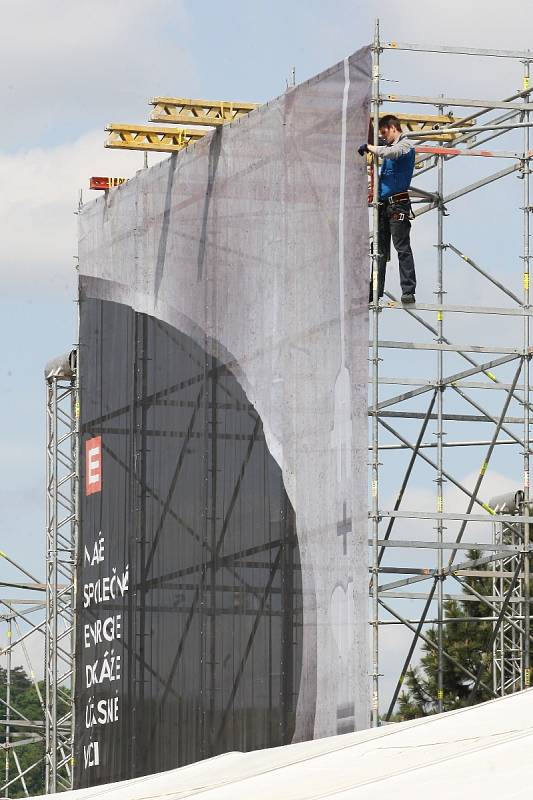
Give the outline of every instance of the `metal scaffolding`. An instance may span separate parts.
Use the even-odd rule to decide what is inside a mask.
[[[72,788],[72,771],[74,720],[73,704],[75,649],[75,574],[77,555],[78,523],[79,443],[78,429],[79,409],[76,350],[48,364],[45,373],[47,388],[47,535],[46,558],[45,671],[45,720],[46,792],[51,793],[63,789]]]
[[[35,794],[35,787],[39,788],[41,778],[35,779],[36,772],[44,777],[47,793],[72,788],[73,690],[75,643],[75,573],[78,524],[78,392],[75,351],[50,362],[45,368],[47,433],[47,482],[46,491],[47,509],[45,562],[46,578],[42,580],[5,552],[0,552],[2,567],[0,586],[10,594],[0,597],[0,621],[5,632],[5,646],[1,646],[3,692],[1,697],[0,734],[3,740],[4,772],[0,785],[1,797]],[[40,711],[33,719],[25,715],[19,696],[27,703],[34,697]]]
[[[10,797],[13,793],[29,795],[28,783],[34,772],[42,769],[44,756],[43,736],[44,700],[38,680],[34,651],[41,652],[44,638],[44,619],[45,601],[37,599],[44,594],[45,585],[7,554],[1,552],[2,562],[6,575],[0,582],[3,589],[9,589],[10,596],[0,598],[2,628],[5,633],[5,646],[0,649],[3,665],[2,682],[6,684],[4,696],[1,700],[0,735],[3,741],[4,759],[3,779],[0,783],[1,797]],[[18,706],[16,691],[20,686],[20,676],[18,672],[22,666],[27,676],[26,681],[33,689],[42,715],[34,719],[28,718]],[[37,745],[28,759],[22,759],[22,754],[29,745]],[[30,648],[31,639],[37,639],[36,647]]]
[[[493,578],[493,590],[495,607],[499,616],[502,612],[506,598],[508,598],[508,612],[502,616],[502,621],[494,640],[493,651],[493,686],[495,694],[502,696],[513,692],[521,686],[524,667],[521,624],[524,619],[522,588],[520,581],[513,581],[513,576],[520,572],[520,550],[523,543],[523,527],[518,525],[505,526],[495,522],[494,527],[494,541],[495,547],[510,545],[515,548],[515,552],[510,552],[507,557],[498,563],[499,568]]]
[[[435,710],[446,708],[443,677],[447,661],[461,671],[473,694],[480,685],[493,696],[516,691],[530,685],[530,601],[529,594],[530,524],[529,469],[531,414],[530,389],[530,247],[530,112],[530,68],[533,52],[437,47],[382,41],[377,20],[372,47],[372,112],[374,143],[378,143],[379,118],[385,106],[414,112],[432,105],[439,123],[410,130],[409,137],[418,141],[414,185],[424,176],[433,181],[429,189],[410,188],[416,218],[431,213],[435,218],[435,258],[432,268],[435,302],[403,307],[389,292],[380,304],[377,290],[379,250],[378,179],[373,182],[371,252],[373,297],[371,305],[369,403],[370,431],[370,577],[372,645],[372,725],[391,719],[405,677],[421,643],[436,649],[438,674]],[[522,243],[516,267],[507,262],[505,284],[446,238],[447,216],[453,214],[452,203],[473,192],[467,213],[474,217],[474,199],[484,189],[512,174],[522,179]],[[512,61],[520,65],[522,89],[501,101],[432,96],[390,94],[384,89],[383,62],[392,70],[402,52],[447,55],[443,77],[449,74],[450,58],[461,56]],[[483,602],[493,629],[487,652],[493,652],[492,675],[486,674],[481,661],[476,675],[446,652],[443,643],[447,599]],[[475,531],[491,529],[495,512],[484,495],[487,475],[496,463],[502,473],[517,462],[522,480],[519,505],[510,512],[499,512],[492,539]],[[446,301],[450,265],[458,257],[470,272],[465,277],[467,298],[471,281],[478,275],[485,295],[498,292],[503,301],[497,305],[456,305]],[[485,174],[451,192],[445,189],[448,173],[459,156],[482,156],[459,161],[462,166],[490,164],[499,157],[510,163],[503,169]],[[406,630],[404,662],[387,674],[391,662],[382,642],[384,632],[397,626]],[[436,498],[433,509],[403,508],[413,485]],[[487,320],[496,329],[499,320],[505,320],[504,334],[515,339],[505,346],[489,343]],[[493,594],[479,594],[470,582],[476,576],[492,578]],[[480,146],[502,136],[515,148],[498,151],[480,150]],[[473,221],[475,241],[490,240],[490,226]],[[464,510],[445,507],[450,489],[464,498]],[[458,318],[470,321],[468,344],[457,338]],[[505,235],[504,204],[498,205],[497,234]],[[477,461],[476,475],[465,482],[465,465],[474,457]],[[413,332],[413,339],[396,339],[399,326]],[[481,549],[483,557],[465,560],[464,551]],[[489,434],[478,438],[469,432],[480,423]],[[392,692],[380,694],[384,675],[391,681]],[[415,566],[420,553],[432,560],[431,566]],[[510,288],[518,276],[522,287],[521,296]],[[457,109],[466,109],[469,116],[455,119]],[[391,538],[395,526],[408,531]],[[379,172],[378,157],[373,157],[373,172]],[[427,636],[428,627],[434,627],[435,639]],[[382,331],[393,328],[389,339]],[[418,368],[426,377],[415,377]],[[449,111],[451,122],[442,121]]]
[[[45,372],[47,395],[47,504],[46,579],[42,580],[5,552],[1,552],[3,570],[0,586],[11,594],[0,598],[0,619],[5,624],[6,646],[0,649],[4,663],[2,675],[4,698],[0,698],[3,711],[0,726],[4,752],[4,773],[0,788],[3,797],[22,794],[29,796],[42,786],[41,781],[45,775],[47,791],[70,787],[70,761],[72,750],[72,733],[71,729],[73,640],[75,543],[77,532],[77,427],[75,409],[77,394],[74,353],[48,363]],[[35,718],[29,718],[22,709],[35,698],[39,710]],[[44,656],[44,681],[40,679]]]

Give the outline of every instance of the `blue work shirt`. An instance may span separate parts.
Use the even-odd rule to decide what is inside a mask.
[[[377,155],[384,159],[380,170],[379,193],[379,199],[384,200],[397,193],[407,191],[410,185],[414,171],[415,159],[415,152],[413,143],[403,134],[395,144],[377,147]]]

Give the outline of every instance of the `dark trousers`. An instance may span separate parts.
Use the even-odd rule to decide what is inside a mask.
[[[410,235],[411,223],[410,219],[411,209],[409,202],[399,202],[391,204],[387,202],[382,202],[379,207],[379,249],[380,257],[378,263],[378,296],[382,297],[384,292],[386,269],[387,262],[390,260],[391,240],[398,255],[401,289],[403,294],[414,294],[416,287],[416,279],[414,259],[410,243]],[[372,301],[372,281],[370,287],[370,301]]]

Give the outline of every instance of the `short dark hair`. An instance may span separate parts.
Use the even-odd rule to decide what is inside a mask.
[[[384,116],[380,118],[379,123],[379,128],[388,127],[394,127],[400,132],[402,131],[401,124],[400,120],[395,116],[390,114]]]

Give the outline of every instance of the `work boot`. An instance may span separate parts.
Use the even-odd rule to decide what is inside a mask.
[[[401,297],[401,300],[402,304],[413,304],[416,302],[415,297],[415,295],[410,293],[403,293]]]

